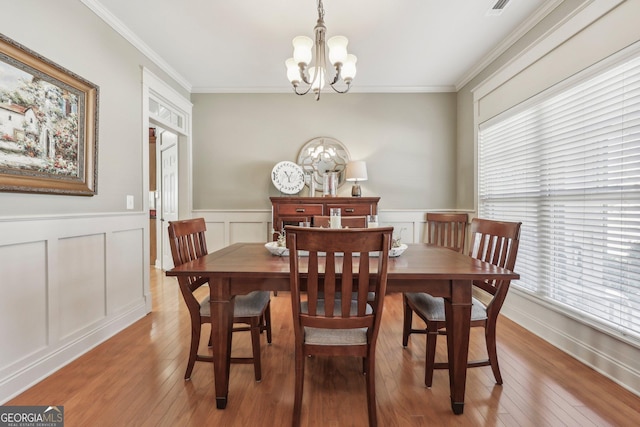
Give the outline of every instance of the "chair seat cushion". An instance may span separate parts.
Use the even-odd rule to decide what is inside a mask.
[[[254,291],[245,295],[239,295],[235,297],[234,312],[234,317],[251,317],[260,316],[270,299],[270,291]],[[201,316],[210,316],[210,298],[208,295],[200,304],[200,312]]]
[[[322,328],[304,327],[305,335],[304,340],[306,344],[334,346],[341,345],[362,345],[367,343],[367,328],[347,329],[324,329]]]
[[[419,312],[430,321],[445,321],[445,316],[444,299],[441,297],[434,297],[426,293],[405,293],[405,295],[412,303],[415,308]],[[474,297],[472,300],[471,321],[487,319],[487,315],[485,305],[479,300]]]
[[[367,328],[345,329],[327,329],[321,328],[305,327],[305,344],[324,345],[330,346],[333,345],[361,345],[367,343]],[[334,316],[340,316],[341,310],[341,301],[336,299],[334,307]],[[317,312],[324,315],[324,300],[318,300]],[[352,300],[350,310],[351,314],[357,314],[357,302]],[[308,303],[304,300],[301,304],[301,313],[308,313]],[[368,303],[365,312],[367,314],[373,314],[373,309]]]

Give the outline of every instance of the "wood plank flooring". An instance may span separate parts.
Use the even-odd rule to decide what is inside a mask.
[[[153,312],[133,325],[12,400],[6,405],[64,405],[66,426],[288,426],[291,422],[294,385],[293,362],[293,336],[289,294],[284,291],[272,298],[273,345],[266,345],[266,338],[262,338],[262,383],[254,382],[252,365],[231,365],[229,400],[226,410],[216,410],[212,364],[196,363],[191,381],[183,381],[188,352],[189,318],[174,278],[166,278],[160,270],[151,269]],[[378,419],[381,426],[640,426],[640,398],[555,348],[503,317],[498,325],[498,350],[504,382],[502,386],[496,385],[489,366],[468,370],[464,415],[455,416],[450,409],[447,371],[436,370],[432,389],[424,388],[424,335],[412,335],[406,350],[401,345],[402,313],[401,295],[393,294],[386,297],[384,316],[379,338],[376,363]],[[354,358],[315,358],[307,360],[302,419],[303,426],[365,426],[367,422],[365,382],[361,372],[361,361]],[[248,333],[234,334],[233,355],[250,355],[250,341]],[[482,357],[484,350],[483,338],[479,329],[471,334],[470,358]],[[437,359],[446,359],[445,339],[440,339]],[[201,340],[201,352],[206,352],[206,337]]]

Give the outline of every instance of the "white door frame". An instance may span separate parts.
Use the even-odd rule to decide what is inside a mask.
[[[152,123],[157,124],[178,134],[179,158],[179,191],[178,214],[180,218],[187,218],[191,216],[192,208],[192,182],[191,178],[192,162],[192,112],[193,104],[186,98],[146,68],[142,67],[142,105],[143,177],[143,186],[145,193],[143,199],[143,211],[149,212],[149,197],[146,196],[149,188],[149,128]],[[149,269],[144,268],[144,290],[147,312],[151,312],[151,297],[149,283]],[[174,117],[161,116],[150,108],[150,105],[160,103],[172,113],[176,113]],[[144,238],[145,252],[145,267],[150,264],[150,242],[149,229],[146,229]],[[156,221],[157,242],[161,242],[161,222]],[[172,120],[178,116],[180,120]],[[157,169],[157,174],[161,173]]]

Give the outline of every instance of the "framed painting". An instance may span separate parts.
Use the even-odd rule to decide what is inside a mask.
[[[97,157],[98,103],[99,87],[10,39],[0,33],[0,191],[92,196],[97,194]]]

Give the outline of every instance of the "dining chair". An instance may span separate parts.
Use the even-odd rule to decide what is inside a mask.
[[[425,386],[432,387],[433,369],[448,369],[448,363],[435,362],[437,336],[446,334],[445,308],[444,299],[440,297],[434,297],[426,293],[404,293],[405,313],[403,327],[403,347],[407,346],[410,332],[426,334]],[[513,271],[518,250],[521,222],[505,222],[474,218],[470,226],[470,256],[506,269]],[[472,302],[470,327],[484,327],[487,359],[467,362],[467,367],[491,366],[497,384],[503,384],[498,362],[496,344],[496,327],[499,313],[508,291],[511,280],[487,281],[473,281],[474,289],[487,298],[473,297]],[[412,329],[412,315],[413,311],[425,322],[427,328],[420,330]]]
[[[388,257],[391,246],[393,227],[362,229],[336,229],[295,227],[287,226],[287,247],[290,251],[290,279],[295,348],[295,393],[292,426],[300,426],[306,357],[311,355],[334,356],[353,356],[362,357],[366,383],[369,426],[377,426],[375,391],[375,351],[387,282]],[[370,303],[366,297],[371,287],[375,292],[375,298]],[[308,256],[297,255],[299,250],[308,252]],[[377,271],[372,274],[369,269],[377,266]],[[379,252],[376,258],[369,252]],[[357,293],[358,297],[353,300],[352,293]],[[345,298],[337,298],[337,291]],[[318,295],[321,291],[324,295],[321,300]],[[306,288],[306,292],[302,292],[301,288]]]
[[[464,252],[467,224],[468,226],[468,217],[466,213],[427,213],[427,243],[448,248],[460,252]]]
[[[248,325],[234,327],[231,331],[250,331],[253,357],[237,357],[231,358],[231,363],[253,363],[255,380],[261,381],[260,334],[266,330],[267,340],[271,344],[272,338],[270,308],[270,293],[266,291],[254,291],[246,295],[236,296],[234,306],[233,323]],[[212,357],[198,354],[198,350],[201,334],[201,324],[212,323],[211,314],[210,299],[209,294],[199,302],[194,292],[202,286],[208,284],[208,277],[179,277],[178,281],[181,292],[190,314],[191,324],[191,341],[189,358],[184,378],[190,380],[195,361],[213,362]],[[206,226],[203,218],[196,218],[186,220],[170,221],[168,229],[170,245],[175,267],[201,257],[208,253],[205,236]],[[209,338],[209,346],[213,345]]]
[[[427,213],[427,239],[426,243],[447,248],[461,253],[464,251],[468,221],[468,217],[466,213]],[[407,346],[409,335],[413,333],[425,333],[423,329],[405,328],[403,330],[403,347]],[[408,305],[406,295],[403,298],[403,311],[406,324],[407,320],[411,325],[411,318],[412,314],[411,309]]]
[[[341,216],[341,226],[351,228],[367,228],[367,216]],[[312,225],[315,227],[320,227],[329,228],[330,220],[330,216],[314,216]]]

